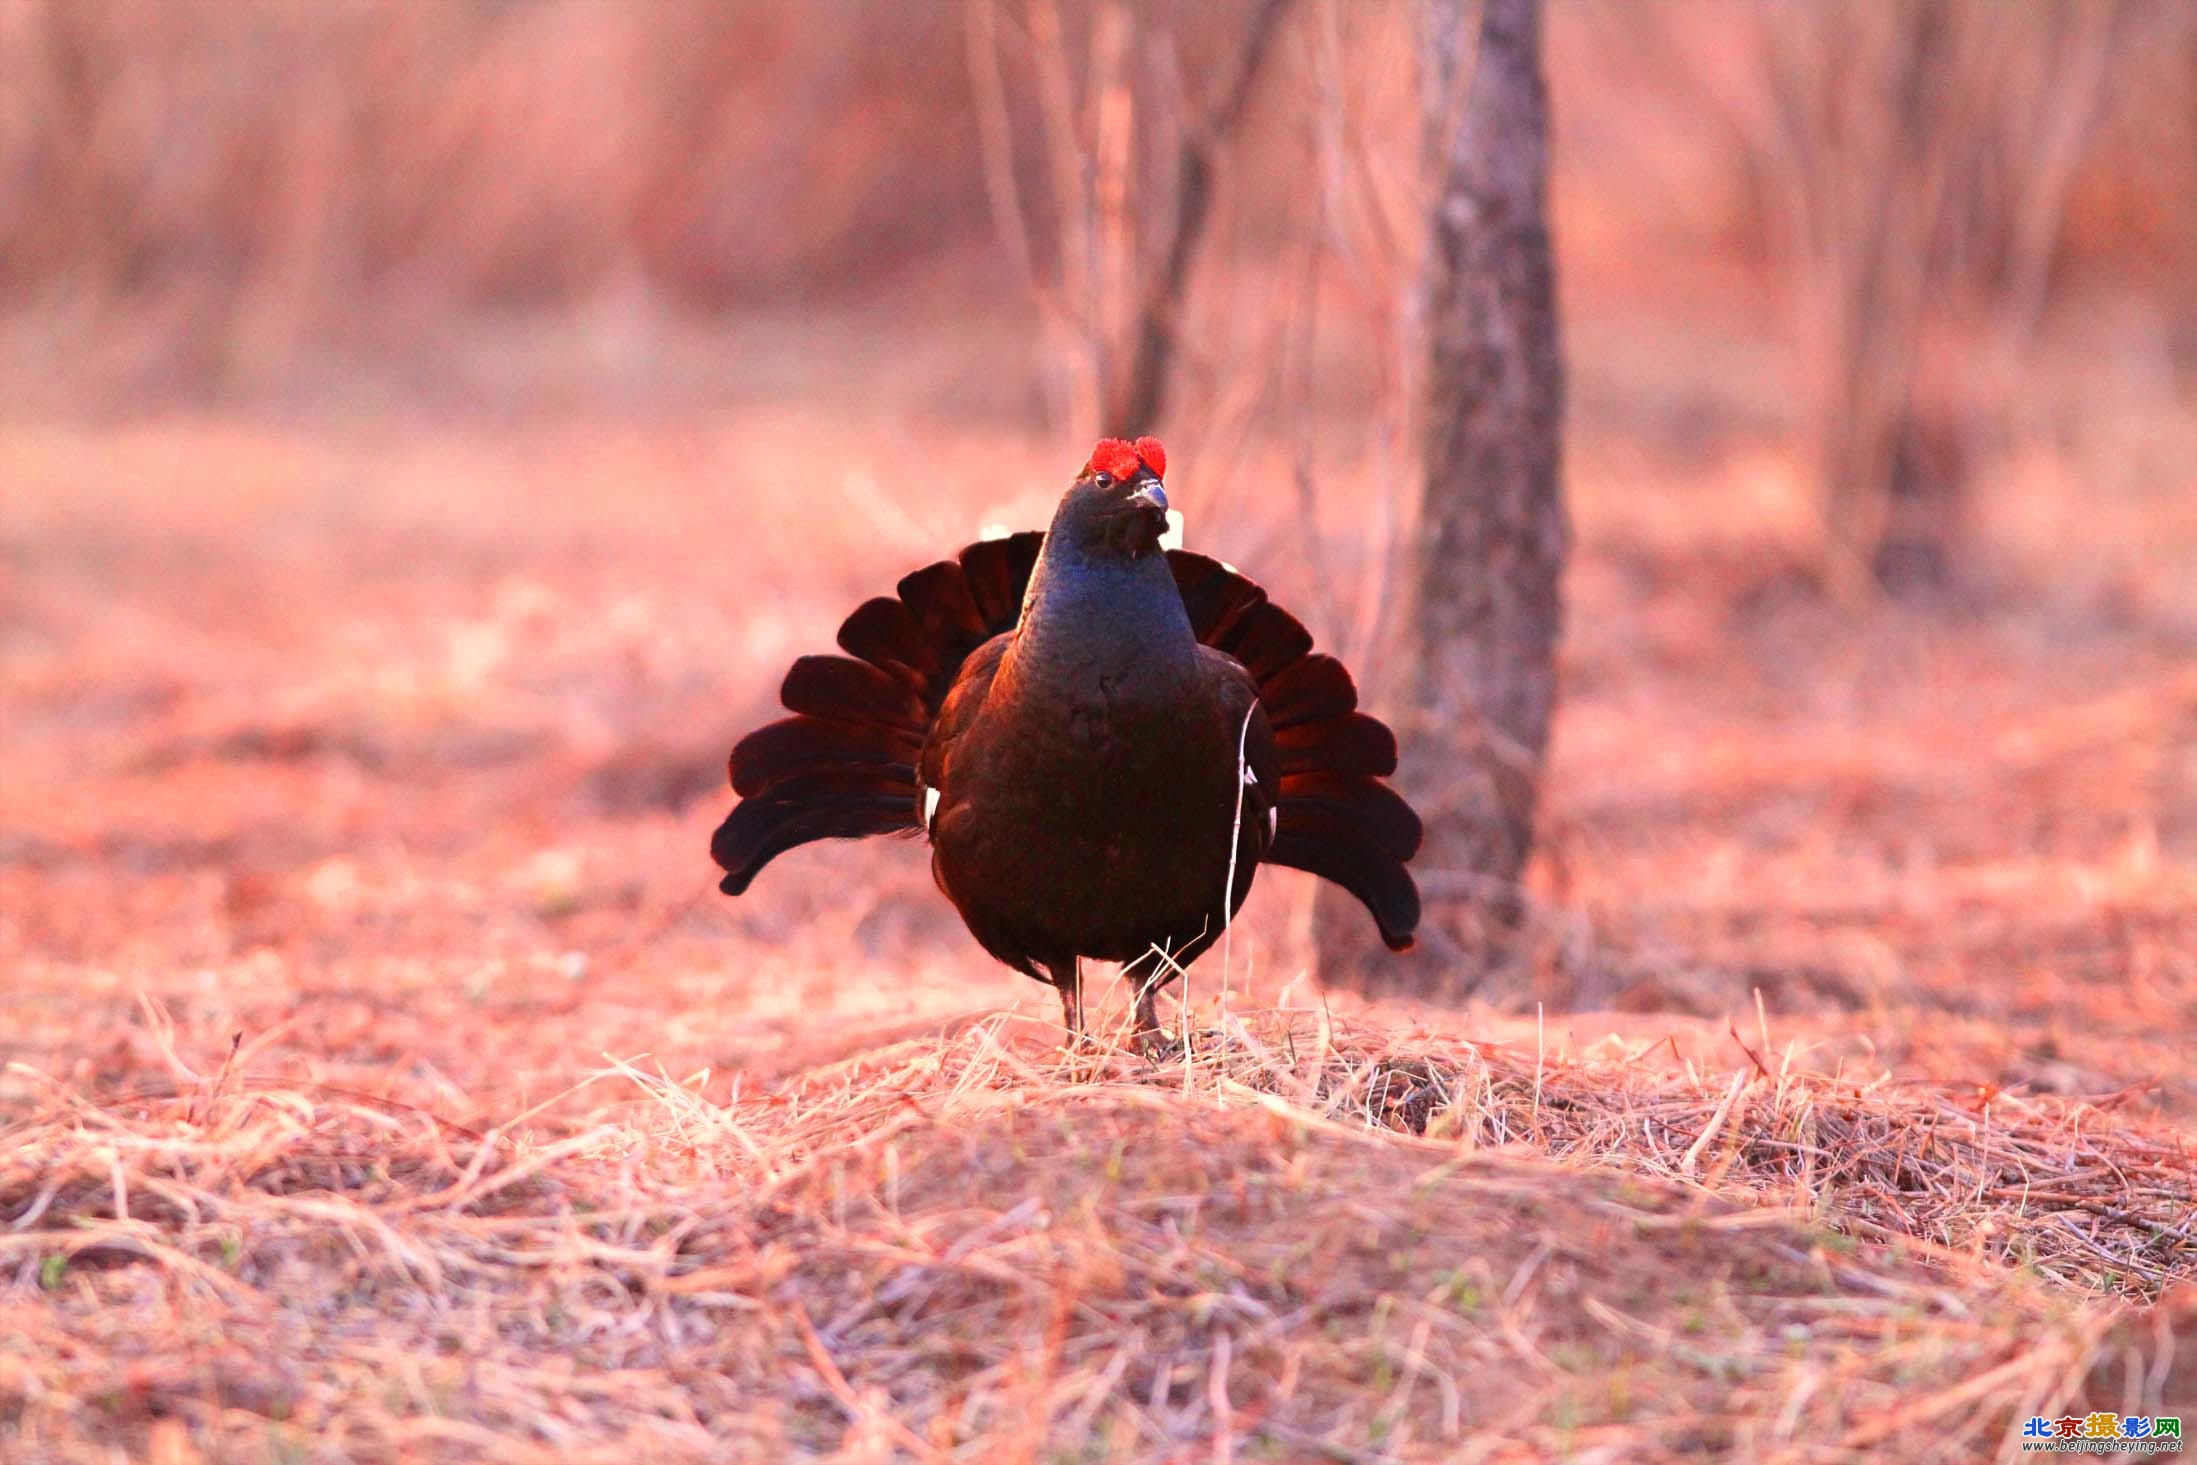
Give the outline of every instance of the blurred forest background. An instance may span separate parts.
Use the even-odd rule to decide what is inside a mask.
[[[1325,1440],[1450,1460],[1472,1432],[1494,1458],[1960,1459],[2031,1409],[2126,1398],[2189,1402],[2190,1306],[2127,1322],[2097,1295],[2153,1299],[2188,1276],[2197,979],[2197,7],[2186,0],[1556,0],[1545,11],[1571,547],[1557,709],[1511,961],[1462,983],[1439,942],[1391,965],[1406,993],[1320,990],[1312,882],[1276,869],[1186,986],[1229,1071],[1056,1068],[1053,997],[977,953],[906,841],[804,848],[729,902],[706,855],[731,743],[852,606],[990,528],[1041,525],[1103,423],[1163,436],[1189,545],[1241,563],[1358,672],[1372,710],[1402,722],[1414,798],[1441,797],[1450,766],[1406,718],[1397,604],[1418,528],[1431,174],[1454,102],[1423,85],[1421,17],[1472,13],[1452,0],[0,0],[0,1453],[13,1458],[683,1458],[1036,1454],[1036,1429],[1109,1459]],[[1484,898],[1476,872],[1423,860],[1430,896]],[[1732,1203],[1729,1231],[1665,1226]]]
[[[1169,415],[1216,433],[1249,415],[1349,456],[1368,399],[1390,374],[1417,249],[1418,111],[1410,8],[1381,2],[1211,7],[1160,0],[960,4],[531,3],[150,5],[124,0],[14,0],[1,16],[0,243],[14,407],[202,402],[358,407],[370,385],[447,403],[597,396],[643,404],[768,392],[791,372],[859,374],[861,350],[907,362],[907,332],[932,337],[903,391],[946,416],[1084,431],[1094,383],[1174,221],[1182,153],[1241,66],[1247,15],[1278,11],[1282,32],[1222,141],[1217,221],[1193,291],[1187,398]],[[1915,399],[1919,440],[1840,445],[1822,471],[1862,483],[1844,455],[1891,455],[1895,477],[1968,476],[1953,460],[2005,456],[2045,426],[2020,398],[2040,337],[2081,361],[2096,390],[2157,389],[2189,361],[2197,73],[2185,7],[2161,0],[1997,6],[1953,0],[1746,6],[1578,2],[1549,15],[1565,297],[1590,423],[1652,425],[1671,441],[1827,434],[1886,395]],[[771,330],[812,321],[801,346]],[[1632,376],[1665,382],[1644,401]]]

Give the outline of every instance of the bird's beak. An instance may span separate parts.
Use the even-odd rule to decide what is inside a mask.
[[[1157,511],[1164,515],[1168,509],[1168,502],[1162,483],[1156,479],[1144,482],[1131,497],[1131,502]]]

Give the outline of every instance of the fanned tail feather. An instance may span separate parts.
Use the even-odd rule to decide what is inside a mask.
[[[857,723],[797,715],[768,725],[745,736],[733,751],[729,766],[732,787],[743,797],[763,794],[777,782],[796,775],[847,769],[898,769],[908,776],[912,793],[913,764],[920,749],[920,739],[884,722]]]
[[[1324,772],[1284,776],[1279,797],[1284,829],[1290,828],[1289,817],[1296,810],[1318,813],[1344,823],[1388,857],[1406,862],[1418,853],[1423,833],[1419,818],[1402,796],[1376,779],[1346,774]]]
[[[1269,602],[1261,588],[1218,560],[1177,549],[1168,556],[1198,639],[1231,654],[1253,674],[1274,738],[1283,780],[1278,794],[1276,835],[1264,859],[1307,871],[1342,886],[1368,907],[1387,946],[1400,950],[1410,947],[1422,907],[1406,863],[1420,848],[1422,824],[1403,798],[1381,781],[1397,769],[1397,742],[1388,726],[1357,709],[1357,692],[1348,671],[1334,657],[1312,651],[1312,638],[1294,616]]]
[[[958,557],[974,601],[986,625],[995,628],[994,634],[1015,624],[1044,539],[1043,531],[1027,531],[1009,536],[981,541],[965,548]]]
[[[1276,732],[1276,749],[1284,774],[1325,771],[1379,778],[1393,774],[1397,765],[1397,747],[1393,733],[1385,724],[1367,714],[1355,711],[1296,724]]]
[[[891,833],[916,827],[910,808],[912,787],[862,793],[854,785],[808,786],[797,792],[777,790],[742,800],[716,831],[711,844],[713,859],[728,872],[720,882],[720,890],[729,895],[741,895],[764,865],[783,851],[817,840]]]
[[[915,769],[925,737],[965,660],[976,648],[1015,625],[1044,538],[1027,532],[969,545],[956,559],[927,566],[902,579],[895,595],[868,600],[842,623],[836,639],[845,656],[804,656],[789,670],[780,698],[791,716],[752,732],[733,749],[730,779],[741,800],[715,834],[711,853],[727,872],[720,888],[738,895],[776,855],[810,841],[913,831],[921,827]],[[1171,549],[1168,561],[1198,640],[1230,654],[1252,674],[1273,733],[1281,771],[1276,835],[1264,858],[1330,879],[1364,902],[1390,948],[1408,948],[1421,911],[1418,892],[1405,864],[1420,847],[1421,823],[1405,801],[1380,780],[1396,771],[1397,746],[1390,728],[1357,708],[1356,688],[1342,662],[1315,650],[1305,626],[1234,569],[1207,556]]]
[[[781,702],[791,712],[848,723],[880,722],[920,739],[928,718],[920,696],[906,680],[874,664],[851,657],[812,655],[799,658],[789,671],[781,690]]]
[[[1261,697],[1268,713],[1270,725],[1279,732],[1299,725],[1347,715],[1357,708],[1357,696],[1354,682],[1341,662],[1328,654],[1308,654],[1282,670],[1261,686]]]
[[[811,841],[911,832],[921,829],[915,768],[926,734],[961,666],[974,649],[1015,623],[1043,535],[1027,533],[972,545],[956,559],[927,566],[902,579],[894,596],[868,600],[843,621],[836,640],[846,655],[807,655],[793,663],[779,699],[792,715],[747,734],[732,751],[729,777],[740,801],[712,837],[712,856],[726,872],[719,888],[737,896],[776,855]]]
[[[1306,828],[1303,812],[1282,809],[1281,829],[1266,857],[1268,862],[1304,870],[1337,884],[1362,902],[1374,919],[1384,944],[1396,951],[1410,950],[1421,909],[1419,893],[1405,865],[1344,831],[1332,828]]]
[[[940,650],[928,642],[920,622],[904,603],[893,597],[878,597],[864,603],[841,624],[836,641],[845,652],[905,680],[912,688],[921,689],[937,674]]]

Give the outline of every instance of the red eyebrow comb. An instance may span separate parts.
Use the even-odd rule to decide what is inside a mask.
[[[1086,472],[1107,473],[1117,480],[1126,481],[1136,476],[1140,463],[1136,449],[1124,439],[1101,439],[1095,446],[1086,465]]]
[[[1154,475],[1164,477],[1166,458],[1164,448],[1155,437],[1142,437],[1133,442],[1115,438],[1101,439],[1094,448],[1086,466],[1086,472],[1104,472],[1121,481],[1133,480],[1141,469],[1148,468]]]

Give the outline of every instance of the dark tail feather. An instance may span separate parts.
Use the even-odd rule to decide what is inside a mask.
[[[1223,563],[1208,556],[1184,550],[1168,550],[1167,557],[1192,626],[1200,641],[1217,646],[1242,613],[1266,600],[1262,588]]]
[[[1419,819],[1402,797],[1379,781],[1397,769],[1397,741],[1388,726],[1357,709],[1356,687],[1339,660],[1312,650],[1312,637],[1294,617],[1269,601],[1262,589],[1222,562],[1186,551],[1169,551],[1169,562],[1198,640],[1233,655],[1254,677],[1273,736],[1282,778],[1277,800],[1277,831],[1265,861],[1300,868],[1342,886],[1365,904],[1391,949],[1408,949],[1421,912],[1420,894],[1404,863],[1417,853],[1423,833]]]
[[[1267,601],[1241,612],[1221,638],[1210,643],[1235,657],[1262,685],[1311,653],[1313,639],[1307,630],[1291,613]]]
[[[840,648],[855,657],[903,676],[918,688],[926,688],[939,671],[940,650],[929,641],[919,620],[902,601],[892,597],[878,597],[864,603],[843,622],[836,637]]]
[[[1401,796],[1375,778],[1323,772],[1285,776],[1280,783],[1279,808],[1283,828],[1291,827],[1293,810],[1320,816],[1318,823],[1324,828],[1327,821],[1341,821],[1395,860],[1407,861],[1417,853],[1424,834],[1420,819]],[[1316,821],[1306,818],[1297,822],[1311,828]]]
[[[1260,698],[1272,727],[1279,731],[1302,724],[1346,715],[1357,709],[1357,694],[1351,675],[1339,660],[1323,653],[1304,656],[1261,685]]]
[[[1263,685],[1276,676],[1311,653],[1312,637],[1293,615],[1270,602],[1260,587],[1220,561],[1186,551],[1170,550],[1169,563],[1197,639],[1235,657]]]
[[[904,680],[868,662],[841,656],[809,655],[796,660],[781,687],[781,702],[791,712],[847,723],[875,722],[920,738],[928,719],[917,692]]]
[[[957,561],[940,561],[907,575],[897,585],[899,598],[913,614],[932,645],[949,657],[957,650],[956,662],[990,634],[972,593],[965,572]]]
[[[914,622],[899,601],[872,601],[856,613],[841,637],[878,652],[885,663],[834,656],[807,656],[796,661],[782,685],[781,700],[795,715],[752,731],[734,747],[730,761],[731,784],[741,800],[712,837],[712,856],[727,873],[719,888],[740,895],[769,860],[796,845],[827,838],[856,837],[918,828],[916,765],[929,715],[900,653],[923,660],[926,647],[905,637]]]
[[[1353,712],[1276,731],[1275,746],[1283,774],[1325,772],[1381,777],[1393,774],[1397,763],[1397,744],[1388,726],[1362,712]]]
[[[1367,906],[1387,947],[1400,951],[1410,948],[1421,911],[1418,890],[1402,861],[1382,850],[1348,821],[1301,807],[1294,810],[1285,805],[1281,810],[1279,833],[1265,856],[1267,862],[1304,870],[1341,886]]]
[[[1026,531],[1003,538],[981,541],[965,548],[958,557],[974,604],[992,635],[1013,625],[1019,617],[1021,603],[1045,537],[1043,531]]]
[[[816,840],[919,830],[915,765],[932,721],[970,651],[1014,624],[1043,535],[1031,533],[970,546],[957,560],[932,564],[901,580],[897,595],[864,602],[839,628],[838,643],[847,656],[808,656],[795,662],[782,687],[781,700],[793,715],[748,734],[734,749],[730,765],[733,788],[742,798],[714,835],[711,853],[727,873],[720,885],[729,894],[743,893],[764,865],[783,851]]]
[[[792,783],[775,786],[767,794],[743,799],[713,834],[711,856],[727,872],[719,886],[725,894],[740,895],[772,857],[798,845],[826,838],[851,838],[917,828],[912,796],[913,786],[865,789],[851,782],[839,787],[818,779],[798,788]]]
[[[860,725],[803,715],[772,723],[747,735],[734,747],[729,764],[733,790],[744,797],[763,794],[771,784],[796,775],[845,768],[896,769],[907,779],[909,798],[914,798],[913,765],[920,752],[921,736],[881,724]]]

